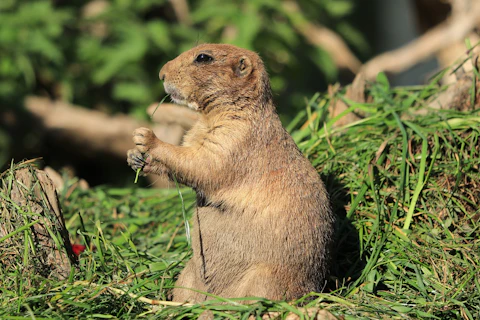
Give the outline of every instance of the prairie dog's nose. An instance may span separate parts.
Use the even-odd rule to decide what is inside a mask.
[[[166,77],[166,75],[168,72],[170,62],[167,62],[161,69],[159,73],[159,77],[161,81],[165,81]]]

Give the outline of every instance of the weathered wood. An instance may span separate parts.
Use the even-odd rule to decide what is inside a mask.
[[[18,269],[22,272],[33,272],[48,278],[64,279],[68,277],[72,268],[77,262],[77,258],[73,252],[54,184],[45,172],[27,164],[12,168],[2,174],[0,194],[0,268],[7,269]]]

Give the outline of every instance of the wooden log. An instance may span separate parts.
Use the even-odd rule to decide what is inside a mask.
[[[68,278],[72,269],[77,263],[77,258],[73,251],[54,184],[45,172],[36,168],[27,162],[19,165],[15,165],[1,175],[0,196],[0,267],[6,272],[17,270],[21,274],[36,273],[48,278],[61,279]]]

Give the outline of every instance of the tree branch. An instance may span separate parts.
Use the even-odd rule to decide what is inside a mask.
[[[419,62],[424,60],[442,49],[452,45],[456,42],[461,41],[477,26],[480,20],[480,2],[474,1],[467,11],[454,10],[451,17],[444,22],[427,32],[419,38],[396,50],[390,51],[373,58],[363,66],[361,70],[365,75],[366,79],[374,79],[379,72],[399,73],[410,68]]]
[[[282,1],[282,6],[287,13],[295,29],[301,34],[313,45],[319,47],[328,52],[335,63],[338,67],[350,70],[354,74],[358,72],[361,66],[361,63],[351,51],[340,36],[326,27],[314,24],[306,20],[300,8],[296,2],[292,0]]]
[[[188,4],[186,0],[170,0],[173,9],[177,18],[180,23],[188,26],[192,23],[191,21]]]

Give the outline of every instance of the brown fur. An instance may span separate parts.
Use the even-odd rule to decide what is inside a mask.
[[[194,225],[192,237],[193,255],[178,279],[176,286],[190,288],[225,297],[257,296],[272,299],[294,299],[313,291],[321,291],[324,284],[333,232],[334,219],[326,190],[317,172],[299,150],[292,139],[282,126],[274,108],[268,76],[258,55],[250,51],[229,45],[205,44],[191,49],[165,65],[160,72],[165,88],[175,102],[189,106],[200,113],[200,119],[186,135],[182,146],[174,146],[161,141],[149,129],[141,128],[134,132],[135,149],[128,151],[128,162],[134,169],[141,168],[147,173],[175,176],[180,182],[193,188],[197,194],[197,208],[193,219]],[[173,290],[173,300],[178,301],[200,302],[208,298],[204,295],[192,290],[177,288]],[[213,57],[212,61],[196,61],[201,53]]]

